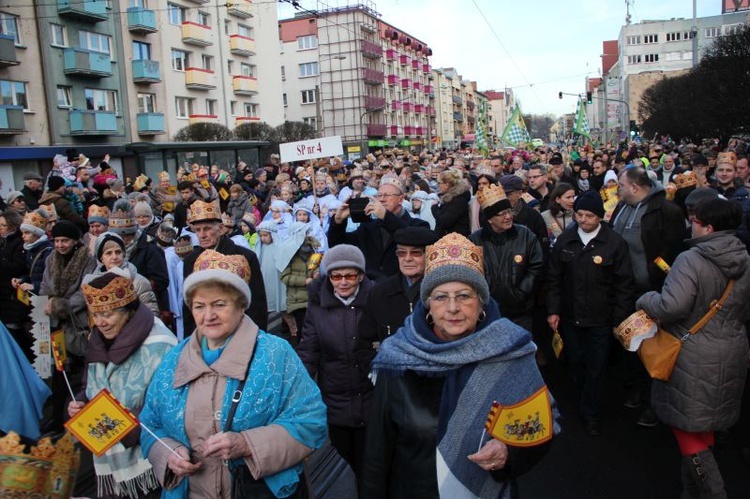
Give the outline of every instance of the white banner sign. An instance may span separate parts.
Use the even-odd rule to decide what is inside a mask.
[[[280,144],[280,158],[282,162],[302,161],[304,160],[343,155],[343,149],[340,135],[296,142],[284,143]]]
[[[44,295],[42,296],[30,294],[30,299],[32,307],[31,314],[31,318],[33,322],[31,333],[35,340],[33,345],[32,350],[36,357],[34,361],[33,366],[42,379],[47,379],[51,377],[52,371],[52,365],[50,335],[50,323],[49,316],[43,312],[48,302],[48,296]]]

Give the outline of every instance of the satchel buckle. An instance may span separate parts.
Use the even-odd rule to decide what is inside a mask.
[[[680,338],[680,341],[683,342],[687,340],[690,336],[690,333],[688,332]]]
[[[236,391],[233,393],[232,400],[233,403],[236,403],[240,401],[242,395],[242,391],[238,390],[234,390]]]

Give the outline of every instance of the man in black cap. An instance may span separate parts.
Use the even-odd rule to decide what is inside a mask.
[[[433,231],[425,227],[412,226],[395,230],[394,241],[396,245],[396,256],[398,260],[399,273],[379,281],[371,290],[359,327],[363,353],[369,360],[366,365],[371,361],[380,342],[388,336],[395,333],[403,324],[406,318],[413,310],[419,298],[420,287],[425,268],[425,250],[427,246],[435,243],[439,238]],[[360,361],[361,366],[366,364]]]
[[[54,205],[56,212],[60,220],[68,220],[77,226],[82,233],[88,232],[88,224],[86,219],[85,219],[75,211],[69,201],[64,197],[65,183],[65,179],[59,176],[50,176],[47,183],[48,189],[42,196],[39,202],[42,207],[45,205]]]
[[[25,199],[27,208],[30,212],[36,210],[39,206],[39,201],[43,193],[43,177],[37,173],[33,172],[28,172],[24,174],[24,186],[21,190]]]
[[[513,219],[515,224],[524,225],[532,231],[542,246],[542,250],[546,260],[549,249],[549,241],[548,230],[540,212],[528,206],[523,197],[524,192],[523,187],[523,180],[519,177],[515,175],[504,175],[499,179],[500,184],[503,188],[513,210]]]
[[[547,277],[548,294],[547,299],[548,323],[552,330],[558,330],[563,337],[566,358],[568,362],[571,376],[581,392],[579,411],[585,425],[586,432],[591,436],[599,436],[601,431],[600,399],[613,328],[629,316],[634,310],[634,280],[627,244],[612,228],[601,222],[605,213],[602,199],[597,191],[586,191],[577,198],[574,205],[576,223],[566,229],[557,239],[550,255]]]

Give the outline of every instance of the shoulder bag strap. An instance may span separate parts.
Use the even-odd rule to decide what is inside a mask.
[[[688,331],[688,334],[695,334],[707,324],[722,307],[733,287],[736,280],[730,279],[723,294],[718,301],[714,299],[710,304],[708,312]]]
[[[256,341],[249,361],[245,379],[241,380],[238,385],[232,396],[232,401],[223,430],[225,432],[231,431],[233,419],[242,395],[244,387],[248,377],[252,362],[258,347],[258,338],[260,331],[256,337]]]

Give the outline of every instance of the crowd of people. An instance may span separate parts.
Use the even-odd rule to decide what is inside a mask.
[[[273,154],[266,165],[253,169],[241,162],[228,172],[217,165],[182,165],[174,177],[162,171],[155,180],[141,174],[133,182],[117,177],[106,156],[96,167],[84,156],[56,156],[50,174],[26,173],[23,187],[0,200],[0,320],[28,359],[34,358],[29,304],[21,299],[23,292],[44,296],[51,329],[64,331],[67,350],[66,372],[77,397],[71,401],[62,374],[53,371],[51,396],[39,432],[55,432],[103,387],[108,389],[155,433],[136,433],[94,460],[99,497],[232,497],[239,488],[279,497],[305,494],[304,458],[328,440],[354,471],[361,497],[513,497],[516,478],[540,461],[551,443],[520,447],[481,433],[491,404],[521,405],[546,385],[538,369],[550,360],[553,334],[563,337],[563,360],[579,394],[578,413],[586,433],[596,439],[612,415],[602,411],[603,380],[613,350],[613,329],[639,309],[684,342],[675,372],[669,381],[651,380],[636,354],[616,347],[626,383],[625,407],[642,408],[636,424],[653,427],[659,420],[671,428],[682,452],[682,486],[686,497],[723,497],[722,477],[712,453],[715,433],[737,423],[747,370],[750,279],[750,147],[740,140],[676,144],[666,140],[642,144],[498,149],[483,157],[468,150],[421,152],[385,149],[348,162],[335,157],[289,165]],[[718,316],[689,338],[685,334],[732,283]],[[550,393],[550,437],[560,430],[557,407]],[[282,316],[281,332],[268,334],[269,316]]]

